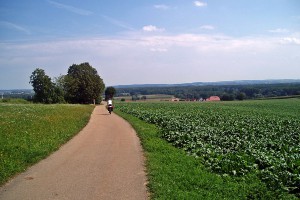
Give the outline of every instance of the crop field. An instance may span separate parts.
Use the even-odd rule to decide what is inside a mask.
[[[147,122],[155,124],[160,128],[161,137],[173,144],[175,146],[183,149],[190,155],[197,157],[207,168],[223,177],[236,177],[240,178],[254,174],[267,185],[270,190],[275,191],[286,191],[300,197],[300,104],[300,99],[286,99],[284,100],[268,100],[254,101],[234,102],[176,103],[167,102],[145,103],[119,103],[116,108],[121,111],[137,117]]]
[[[89,105],[53,105],[31,104],[14,104],[0,103],[0,184],[2,184],[15,174],[25,170],[28,166],[44,158],[52,152],[56,150],[64,143],[81,130],[87,123],[94,107]]]

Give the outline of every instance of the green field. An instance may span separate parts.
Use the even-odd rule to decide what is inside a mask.
[[[300,189],[300,99],[287,99],[285,100],[247,101],[243,102],[193,103],[125,103],[117,105],[118,110],[137,117],[149,123],[156,124],[159,128],[160,137],[177,147],[186,151],[188,155],[192,155],[208,170],[225,179],[229,177],[238,180],[257,179],[266,185],[267,189],[274,193],[274,199],[283,197],[286,191],[299,197]]]
[[[149,188],[152,199],[295,199],[299,198],[300,173],[300,99],[285,99],[283,100],[269,100],[234,102],[196,102],[169,102],[117,103],[116,112],[130,122],[137,131],[142,142],[147,160],[147,169],[149,181]],[[94,107],[86,105],[56,105],[24,104],[18,104],[0,103],[0,184],[4,183],[15,174],[23,171],[29,166],[53,152],[82,129],[86,124]]]
[[[76,134],[87,124],[94,106],[86,105],[53,105],[31,104],[14,104],[0,103],[0,185],[4,183],[12,176],[25,170],[29,166],[44,158],[52,152],[58,149],[59,147]]]

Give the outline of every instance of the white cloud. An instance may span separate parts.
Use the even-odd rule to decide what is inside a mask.
[[[10,29],[12,29],[16,30],[20,32],[22,32],[28,35],[32,34],[31,33],[28,29],[16,24],[10,22],[4,21],[0,21],[0,26],[4,26]]]
[[[213,30],[216,28],[214,26],[210,25],[204,25],[199,28],[201,29],[209,30]]]
[[[150,51],[155,52],[166,52],[169,50],[165,48],[150,48]]]
[[[143,29],[142,27],[143,31],[148,32],[153,32],[164,31],[164,29],[162,28],[157,28],[156,26],[150,25],[146,25],[148,26],[144,26]]]
[[[91,15],[94,13],[92,12],[91,11],[78,8],[68,5],[59,3],[54,1],[48,0],[48,4],[49,3],[60,9],[62,9],[66,10],[70,12],[72,12],[79,15],[84,15],[86,16]]]
[[[133,28],[129,25],[124,22],[118,20],[105,15],[101,15],[105,20],[114,25],[128,30],[133,31],[134,31],[134,28]]]
[[[19,44],[5,43],[0,43],[0,71],[7,71],[15,66],[24,67],[29,67],[29,72],[24,73],[24,83],[28,83],[28,77],[37,65],[42,67],[51,78],[60,74],[66,74],[67,67],[74,63],[90,62],[91,65],[95,67],[107,85],[142,83],[177,83],[184,82],[230,80],[245,79],[265,79],[277,77],[282,78],[293,78],[300,73],[299,69],[300,57],[298,56],[300,49],[300,45],[283,45],[279,42],[281,37],[259,37],[235,38],[224,35],[210,34],[176,34],[172,35],[162,34],[151,35],[138,32],[139,33],[124,35],[117,37],[108,37],[65,39],[41,43],[37,42]],[[299,36],[293,36],[282,39],[285,43],[300,44]],[[0,77],[5,75],[0,74]]]
[[[284,39],[282,40],[284,44],[293,44],[300,45],[300,38],[292,37],[284,37],[286,38],[282,38]]]
[[[289,31],[290,30],[279,28],[277,29],[269,30],[269,32],[274,33],[288,33]]]
[[[154,8],[162,10],[168,10],[170,7],[166,5],[162,4],[158,4],[160,5],[154,5]]]
[[[207,3],[205,2],[198,1],[194,1],[194,5],[197,7],[203,7],[207,6]]]

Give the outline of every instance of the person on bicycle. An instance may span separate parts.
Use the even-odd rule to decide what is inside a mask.
[[[107,110],[109,111],[110,115],[113,110],[113,106],[112,101],[110,98],[107,102]]]
[[[108,107],[109,106],[112,106],[112,100],[110,98],[107,102]]]

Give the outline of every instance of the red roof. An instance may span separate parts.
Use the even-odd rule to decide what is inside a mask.
[[[205,100],[208,101],[220,101],[220,97],[216,96],[212,96],[207,99]]]

